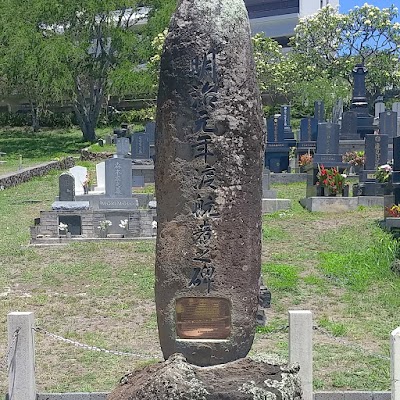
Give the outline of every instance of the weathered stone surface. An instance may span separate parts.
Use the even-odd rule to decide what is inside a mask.
[[[174,354],[167,361],[132,372],[121,379],[120,384],[107,398],[107,400],[222,400],[256,400],[260,399],[277,400],[299,400],[303,397],[298,374],[299,368],[297,364],[292,365],[273,363],[247,358],[220,365],[209,367],[198,367],[188,363],[181,354]]]
[[[260,96],[256,82],[247,12],[243,0],[181,0],[171,23],[162,54],[157,114],[155,173],[158,222],[156,258],[156,301],[160,341],[165,359],[174,353],[183,353],[190,363],[203,366],[223,363],[246,356],[253,341],[258,301],[258,280],[260,275],[262,174],[265,132],[262,116]],[[187,336],[177,332],[176,300],[189,298],[194,305],[191,312],[182,306],[186,327],[190,331]],[[199,298],[218,302],[222,298],[229,306],[229,315],[217,307],[212,311],[202,302],[203,312],[200,311]],[[198,318],[205,324],[199,328]]]

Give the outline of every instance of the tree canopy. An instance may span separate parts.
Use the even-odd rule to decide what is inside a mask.
[[[145,64],[152,54],[151,42],[156,34],[163,30],[168,22],[170,9],[174,7],[176,0],[143,0],[139,1],[103,0],[60,1],[38,0],[28,7],[22,2],[15,0],[1,0],[0,5],[0,69],[3,79],[3,86],[9,93],[15,91],[28,98],[36,110],[48,102],[60,101],[72,104],[85,139],[91,141],[96,140],[95,127],[101,111],[111,94],[134,94],[135,88],[142,88],[143,84],[137,82],[143,80],[150,89],[151,84],[146,76],[152,76],[141,65]]]
[[[293,54],[297,56],[298,66],[301,70],[310,71],[315,77],[324,75],[330,78],[342,77],[351,82],[352,78],[351,71],[355,64],[360,63],[366,66],[369,71],[367,82],[367,87],[372,101],[387,89],[400,86],[400,71],[398,66],[400,55],[400,24],[394,21],[398,14],[397,8],[393,6],[381,9],[371,5],[365,4],[360,7],[356,7],[347,14],[340,14],[337,10],[330,6],[325,7],[313,16],[302,19],[295,29],[295,35],[291,40]]]

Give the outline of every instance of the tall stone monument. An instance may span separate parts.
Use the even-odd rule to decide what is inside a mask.
[[[260,271],[262,174],[265,136],[260,97],[256,82],[248,16],[243,0],[218,1],[212,0],[180,0],[177,10],[172,18],[162,54],[156,125],[157,136],[155,170],[158,223],[157,231],[155,292],[160,342],[165,359],[174,353],[182,353],[190,363],[202,366],[219,364],[245,357],[252,345],[256,323]]]

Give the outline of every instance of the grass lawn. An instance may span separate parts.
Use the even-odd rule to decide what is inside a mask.
[[[41,333],[36,334],[36,377],[38,392],[109,391],[115,387],[120,377],[133,368],[160,359],[153,290],[154,242],[136,241],[129,243],[93,243],[48,247],[28,247],[30,226],[41,210],[49,208],[58,192],[58,172],[48,175],[0,192],[0,317],[0,361],[7,352],[6,316],[10,311],[34,311],[37,326],[64,337],[95,346],[136,353],[138,357],[125,357],[84,350],[53,339]],[[275,186],[280,197],[292,199],[292,210],[265,216],[263,223],[263,276],[272,293],[272,305],[267,316],[269,325],[258,329],[251,353],[266,352],[287,356],[288,349],[287,312],[291,309],[311,309],[314,317],[314,390],[389,390],[389,333],[400,324],[398,313],[399,303],[400,278],[389,268],[397,253],[397,242],[376,225],[383,213],[379,208],[363,208],[352,212],[337,214],[308,213],[297,202],[305,193],[305,183]],[[71,133],[72,137],[68,149],[68,154],[76,154],[85,144],[79,141],[80,135]],[[41,156],[53,158],[57,147],[43,155],[31,145],[32,155],[30,162],[36,162]],[[6,372],[0,366],[0,397],[6,393]],[[5,137],[0,131],[0,150],[12,154],[11,148],[1,150]],[[15,142],[14,149],[21,148]]]

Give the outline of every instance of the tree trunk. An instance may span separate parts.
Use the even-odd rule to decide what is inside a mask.
[[[81,105],[75,104],[74,108],[75,112],[81,131],[82,131],[84,140],[93,143],[96,141],[96,135],[95,130],[97,119],[95,120],[85,113]]]
[[[104,99],[103,92],[103,84],[102,80],[97,81],[93,78],[90,82],[88,92],[87,90],[88,96],[85,96],[85,92],[82,85],[80,84],[79,77],[75,77],[75,87],[76,99],[74,105],[75,114],[76,114],[78,122],[83,134],[84,139],[93,143],[97,140],[95,130]]]
[[[31,111],[32,121],[31,125],[34,132],[38,132],[40,128],[40,120],[39,113],[40,115],[39,107],[35,106],[35,104],[31,102],[30,104],[31,106]]]

